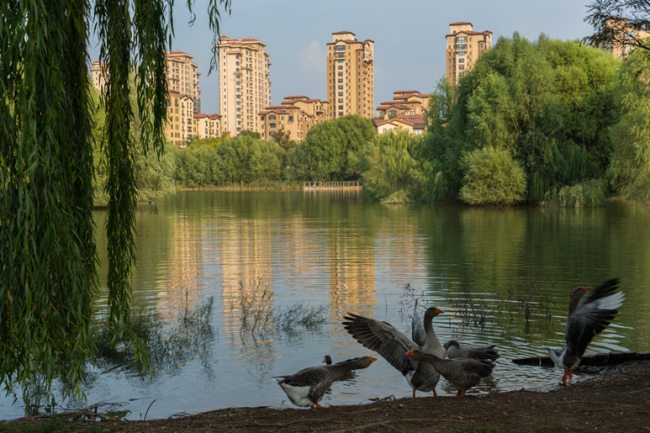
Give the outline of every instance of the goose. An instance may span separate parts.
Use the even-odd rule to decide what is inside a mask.
[[[426,340],[424,345],[420,345],[411,340],[391,324],[351,313],[343,318],[347,319],[343,323],[346,330],[363,346],[379,353],[394,367],[401,372],[407,382],[413,389],[413,399],[416,395],[416,390],[423,392],[432,392],[437,396],[435,388],[441,376],[430,363],[421,363],[405,355],[406,351],[417,349],[444,358],[447,352],[439,342],[432,325],[433,318],[444,311],[436,307],[431,307],[426,310],[424,317],[424,327],[426,334]]]
[[[355,378],[356,374],[354,370],[350,370],[345,373],[345,375],[338,379],[336,380],[339,381],[345,381],[350,380]],[[320,362],[328,365],[332,365],[332,359],[330,355],[325,355],[323,360],[324,361]]]
[[[405,355],[423,364],[433,365],[435,369],[453,385],[458,389],[457,397],[464,397],[466,390],[478,384],[481,378],[487,377],[491,374],[494,367],[493,363],[481,360],[469,359],[446,359],[416,350],[411,350]]]
[[[465,346],[461,347],[459,343],[455,340],[450,340],[442,346],[447,350],[447,357],[451,359],[453,358],[476,359],[480,360],[493,361],[497,360],[500,356],[495,348],[497,345],[492,345],[484,348],[480,348],[469,346]]]
[[[568,381],[572,380],[573,370],[579,365],[587,347],[594,337],[605,329],[615,317],[625,298],[623,292],[616,292],[620,281],[616,278],[609,280],[590,291],[591,287],[578,287],[572,292],[566,324],[565,347],[558,351],[547,347],[545,348],[556,365],[564,368],[564,374],[562,381],[565,386],[569,386]],[[580,303],[581,298],[586,294],[586,298]]]
[[[358,369],[363,369],[368,367],[378,359],[370,356],[364,356],[329,365],[322,365],[305,368],[290,376],[279,376],[274,378],[286,394],[292,403],[300,407],[327,408],[319,404],[325,393],[329,389],[333,382],[344,376],[348,371]]]

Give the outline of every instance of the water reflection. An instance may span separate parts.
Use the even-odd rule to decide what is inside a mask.
[[[439,338],[479,346],[497,343],[502,355],[491,378],[471,391],[477,393],[525,388],[548,389],[555,387],[562,373],[558,370],[513,365],[510,358],[545,355],[544,346],[561,347],[569,296],[576,285],[596,285],[612,277],[620,277],[627,300],[615,322],[593,342],[587,352],[614,350],[649,350],[650,208],[620,204],[594,209],[513,208],[498,209],[435,205],[384,206],[365,202],[362,194],[352,191],[236,191],[228,192],[186,192],[158,202],[158,215],[147,206],[137,208],[138,264],[133,273],[134,298],[139,304],[154,305],[171,323],[179,310],[202,304],[210,295],[215,297],[212,325],[215,337],[201,349],[187,354],[177,372],[161,374],[154,383],[130,380],[117,370],[97,377],[86,391],[89,403],[120,396],[120,400],[145,397],[157,400],[148,417],[161,418],[182,411],[190,413],[230,406],[279,405],[286,397],[270,377],[294,373],[302,368],[320,363],[326,353],[336,361],[370,353],[346,334],[340,323],[348,310],[390,322],[409,335],[411,314],[400,314],[403,286],[408,283],[430,303],[447,311],[433,321]],[[388,362],[378,362],[349,381],[335,384],[326,404],[365,403],[369,397],[408,397],[410,389]],[[326,307],[327,323],[315,329],[293,333],[252,331],[253,325],[279,309],[299,303]],[[96,213],[102,282],[106,280],[105,236],[102,232],[104,213]],[[22,411],[6,399],[0,400],[0,419],[20,415]],[[127,409],[143,414],[151,400],[134,400]],[[441,380],[441,394],[454,395],[456,390]],[[97,305],[101,307],[107,295],[103,290]],[[485,320],[466,320],[467,315]]]

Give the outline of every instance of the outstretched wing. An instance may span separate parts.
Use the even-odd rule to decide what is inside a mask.
[[[574,350],[577,355],[581,357],[594,336],[602,332],[611,322],[615,317],[624,299],[624,294],[621,292],[617,292],[619,281],[618,279],[613,279],[592,290],[586,295],[582,302],[572,314],[568,316],[567,323],[566,340],[567,346]]]
[[[426,332],[424,326],[423,320],[420,315],[418,311],[417,306],[418,300],[416,299],[412,320],[412,339],[418,346],[423,347],[426,345]]]
[[[476,374],[482,378],[489,376],[491,374],[495,364],[486,361],[473,359],[456,359],[452,360],[461,364],[464,372],[471,374]]]
[[[406,356],[406,352],[420,348],[404,334],[388,323],[379,321],[359,315],[348,313],[343,324],[346,330],[361,344],[365,347],[378,353],[382,356],[394,367],[404,375],[409,371],[416,368],[417,362]]]

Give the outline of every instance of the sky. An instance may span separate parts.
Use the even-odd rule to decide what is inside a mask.
[[[430,93],[444,73],[446,37],[449,32],[449,22],[471,21],[474,31],[493,31],[493,44],[502,36],[510,36],[516,31],[528,39],[535,39],[542,33],[556,39],[580,39],[591,32],[591,27],[582,21],[587,14],[586,1],[562,0],[533,1],[529,0],[456,1],[412,0],[391,1],[380,0],[233,0],[231,15],[222,14],[221,34],[232,38],[255,38],[266,43],[272,65],[270,74],[273,105],[279,105],[286,95],[306,95],[311,98],[326,99],[326,44],[332,41],[332,33],[344,30],[354,32],[358,40],[374,40],[375,104],[391,99],[395,90],[417,90],[423,93]],[[212,34],[208,27],[207,0],[195,0],[196,21],[192,27],[188,23],[190,16],[183,0],[178,0],[174,12],[175,37],[172,41],[172,50],[179,50],[193,55],[201,73],[202,111],[207,114],[219,113],[218,73],[208,74],[211,56]],[[98,47],[91,47],[91,61],[98,59]]]

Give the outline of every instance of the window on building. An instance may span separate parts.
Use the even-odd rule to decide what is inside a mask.
[[[342,70],[343,68],[342,64],[341,66],[340,64],[338,67],[339,70]]]
[[[270,115],[269,118],[269,120],[275,120],[276,118],[276,116],[274,115]]]
[[[338,112],[340,113],[337,115],[342,116],[344,115],[343,112]],[[342,109],[341,107],[340,109]]]
[[[269,135],[273,136],[271,135],[275,135],[276,131],[271,131],[270,130]]]
[[[460,70],[464,70],[465,68],[465,66],[463,65],[459,65],[458,68]]]
[[[294,120],[293,116],[291,114],[289,117],[288,115],[288,120],[289,122],[293,122]]]
[[[335,51],[345,51],[345,46],[343,45],[339,45],[335,46]]]
[[[460,72],[459,75],[459,77],[463,77],[464,76],[464,72]]]
[[[415,110],[412,109],[410,113],[412,115],[416,114],[415,113]]]
[[[338,90],[343,90],[343,86],[338,86]]]
[[[457,37],[456,40],[457,45],[459,43],[466,43],[467,41],[467,37]]]
[[[343,103],[344,102],[343,99],[339,99],[338,101],[339,103]]]
[[[345,108],[343,106],[339,106],[338,108],[339,110],[343,110]]]
[[[390,112],[389,110],[389,115],[392,116],[396,116],[397,114],[396,110],[391,110]]]
[[[461,58],[459,58],[458,61],[458,63],[464,63],[465,61],[465,59]]]
[[[343,79],[338,79],[338,83],[343,83]]]
[[[271,128],[276,128],[276,124],[274,123],[272,123],[268,126]]]
[[[344,53],[338,53],[338,57],[344,57]]]
[[[343,96],[343,92],[338,92],[338,96]]]

